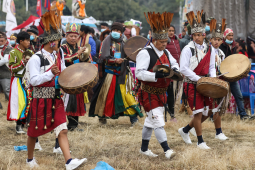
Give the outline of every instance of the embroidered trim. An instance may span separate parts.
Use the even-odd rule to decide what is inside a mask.
[[[33,90],[33,98],[51,98],[51,99],[55,98],[55,87],[34,87]]]
[[[143,83],[141,83],[141,89],[146,92],[151,94],[155,94],[158,95],[163,94],[167,92],[168,87],[162,88],[155,87],[147,85],[146,85]]]

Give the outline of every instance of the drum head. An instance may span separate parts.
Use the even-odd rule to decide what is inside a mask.
[[[74,64],[68,67],[62,72],[61,73],[58,80],[61,87],[66,93],[67,91],[68,90],[70,94],[70,92],[69,90],[74,90],[78,88],[83,87],[87,85],[97,77],[98,71],[97,67],[94,65],[90,63],[76,63],[78,64]],[[89,90],[94,87],[89,87],[85,90]]]
[[[247,57],[245,55],[241,54],[234,54],[229,56],[225,59],[222,62],[220,66],[220,71],[222,74],[226,73],[228,74],[223,75],[224,78],[229,79],[235,79],[239,77],[243,79],[242,74],[244,74],[251,65],[251,63]],[[227,73],[228,71],[229,73]],[[237,81],[236,79],[235,81]]]
[[[127,41],[124,46],[124,51],[128,58],[133,61],[135,62],[136,61],[136,57],[138,53],[141,50],[137,50],[140,48],[143,49],[148,41],[149,40],[141,36],[136,36],[134,37],[133,37],[127,40]]]
[[[208,83],[204,84],[202,83],[197,86],[197,91],[204,96],[213,98],[218,99],[216,98],[221,98],[227,95],[228,94],[228,90],[219,86],[212,84],[206,84]]]

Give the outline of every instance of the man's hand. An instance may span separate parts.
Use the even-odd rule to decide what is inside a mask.
[[[122,64],[120,63],[124,62],[124,59],[120,58],[118,58],[117,60],[116,58],[116,63],[118,64]]]
[[[79,57],[86,49],[86,47],[81,47],[79,51],[78,52]]]
[[[59,75],[60,74],[59,67],[58,69],[57,65],[53,65],[51,69],[52,73],[55,75]]]
[[[163,70],[159,70],[161,71],[157,71],[155,75],[155,78],[162,78],[166,77],[170,75],[170,73],[164,73]]]
[[[250,46],[251,46],[255,54],[255,45],[253,41],[252,40]]]

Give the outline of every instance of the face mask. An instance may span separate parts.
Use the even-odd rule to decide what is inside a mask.
[[[101,32],[103,32],[107,29],[101,29]]]
[[[233,42],[233,40],[231,41],[227,39],[224,41],[228,44],[232,44]]]
[[[0,48],[3,48],[4,46],[5,45],[1,45]]]
[[[210,26],[207,25],[205,28],[206,33],[208,31],[210,31]]]
[[[150,35],[148,33],[147,38],[148,39],[150,39]]]
[[[113,31],[111,34],[114,39],[119,39],[120,37],[120,33],[116,32]]]
[[[14,40],[10,40],[10,44],[12,45],[16,44],[16,41]]]
[[[31,41],[35,39],[33,35],[30,35],[30,39]]]

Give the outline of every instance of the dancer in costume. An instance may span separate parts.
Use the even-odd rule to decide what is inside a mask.
[[[67,43],[62,45],[61,48],[63,50],[64,54],[65,63],[67,67],[75,63],[80,62],[80,58],[83,52],[85,51],[86,47],[80,48],[77,44],[79,36],[79,32],[78,28],[76,24],[72,24],[69,28],[66,28],[66,39]],[[86,112],[86,110],[84,102],[84,92],[80,94],[75,95],[69,94],[65,94],[65,99],[64,99],[66,114],[67,114],[69,123],[68,124],[68,130],[73,130],[78,127],[78,122],[79,116],[84,116]],[[89,60],[89,59],[90,58],[86,59]]]
[[[210,32],[211,36],[210,40],[211,44],[211,57],[215,56],[215,62],[216,74],[220,76],[220,66],[221,62],[225,59],[225,55],[222,50],[218,49],[221,44],[223,39],[223,34],[226,26],[225,21],[227,19],[222,19],[222,23],[215,23],[218,22],[214,19],[212,19],[210,23]],[[213,114],[213,119],[216,131],[215,139],[223,140],[223,141],[228,139],[222,131],[221,126],[221,114],[225,113],[228,103],[227,101],[228,97],[223,97],[225,98],[215,101],[211,98],[210,99],[210,108],[212,108],[209,112],[207,118],[208,116]],[[194,128],[193,128],[189,131],[195,136],[197,136]],[[203,122],[207,119],[203,119],[202,122]]]
[[[114,22],[112,26],[110,35],[106,37],[102,44],[98,63],[105,63],[105,68],[103,72],[103,78],[100,79],[98,85],[93,92],[95,92],[91,102],[89,114],[90,117],[99,116],[101,123],[106,123],[106,118],[118,119],[119,116],[124,116],[136,117],[138,114],[141,118],[143,116],[134,97],[132,95],[132,88],[130,84],[132,83],[132,76],[130,71],[127,75],[127,70],[128,60],[124,60],[126,57],[123,48],[124,43],[123,40],[123,27],[121,23]]]
[[[91,47],[91,53],[90,53],[93,58],[94,61],[96,59],[94,58],[96,55],[96,43],[91,35],[89,34],[90,28],[89,26],[81,25],[79,32],[80,37],[79,38],[78,43],[78,47],[84,47],[84,46],[89,44]]]
[[[198,11],[196,17],[193,11],[186,14],[189,23],[191,27],[191,32],[193,39],[182,51],[180,61],[180,69],[181,73],[185,76],[184,83],[184,90],[186,98],[185,102],[185,106],[187,106],[186,101],[188,101],[189,109],[192,109],[194,117],[190,123],[186,127],[178,129],[178,131],[187,145],[192,143],[189,136],[189,130],[193,127],[195,128],[198,140],[197,147],[201,149],[210,149],[203,140],[202,135],[202,124],[203,120],[207,119],[209,115],[208,115],[210,100],[209,102],[209,97],[205,97],[196,91],[196,84],[198,80],[202,77],[208,76],[212,77],[216,77],[215,62],[215,55],[211,57],[211,51],[208,47],[204,41],[205,33],[205,15],[202,11]]]
[[[57,53],[59,46],[60,41],[62,37],[61,34],[61,20],[59,11],[55,12],[50,11],[45,13],[42,17],[42,22],[43,20],[45,30],[44,31],[42,43],[43,45],[43,49],[32,56],[28,64],[30,77],[29,80],[30,85],[32,85],[33,89],[33,98],[31,103],[30,112],[28,116],[28,133],[27,131],[28,138],[27,142],[28,150],[28,154],[27,165],[32,168],[38,166],[34,157],[33,158],[33,153],[37,137],[45,134],[54,130],[55,134],[59,141],[59,145],[63,153],[65,160],[66,164],[65,165],[67,170],[75,169],[79,166],[86,161],[86,158],[80,160],[78,159],[72,159],[70,153],[68,140],[67,136],[67,132],[66,117],[64,109],[64,104],[60,96],[60,88],[58,84],[57,79],[58,75],[66,68],[62,49]]]
[[[22,77],[24,76],[25,72],[25,66],[27,62],[27,59],[23,57],[23,52],[28,51],[32,53],[32,51],[28,50],[28,49],[30,45],[30,35],[26,32],[20,32],[17,36],[17,42],[19,45],[15,48],[11,50],[9,57],[9,67],[11,71],[12,77],[11,76],[10,90],[8,107],[7,114],[7,120],[11,121],[15,120],[17,124],[16,127],[16,132],[20,134],[25,133],[22,128],[22,122],[24,125],[26,117],[25,113],[27,102],[27,97],[26,92],[23,87],[22,84]]]
[[[175,71],[178,71],[179,67],[177,61],[173,57],[168,50],[165,49],[168,41],[168,30],[174,14],[165,12],[162,14],[148,13],[148,18],[146,17],[147,21],[150,25],[152,32],[150,44],[145,48],[139,52],[136,58],[136,76],[141,82],[141,87],[138,92],[139,97],[139,101],[144,108],[146,112],[147,116],[145,120],[142,132],[142,144],[140,152],[142,154],[153,157],[158,156],[148,149],[149,143],[153,130],[158,141],[162,147],[164,151],[166,158],[170,159],[175,153],[172,149],[169,148],[167,141],[167,137],[166,133],[164,129],[165,122],[164,121],[164,110],[167,109],[166,106],[167,101],[166,92],[171,80],[169,78],[165,78],[170,75],[161,71],[153,72],[153,68],[158,65],[163,65],[167,66],[171,68]],[[158,27],[155,27],[154,23],[158,23]],[[159,22],[162,17],[163,22]]]

